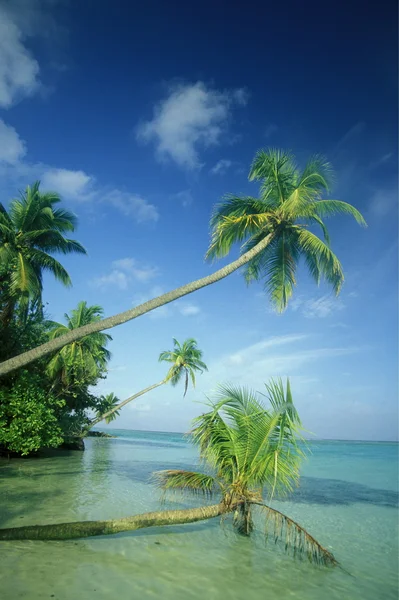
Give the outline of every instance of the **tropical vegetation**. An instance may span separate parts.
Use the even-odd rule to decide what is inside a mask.
[[[155,481],[165,493],[172,492],[192,495],[203,500],[204,505],[197,508],[161,511],[110,521],[94,521],[0,529],[0,540],[20,539],[43,540],[67,539],[108,534],[154,526],[193,522],[225,515],[232,514],[232,524],[238,533],[248,536],[259,526],[276,542],[282,540],[287,550],[318,564],[333,566],[338,564],[332,553],[325,548],[303,527],[286,515],[271,506],[274,496],[287,494],[298,484],[300,463],[304,455],[303,440],[301,436],[302,425],[294,405],[289,382],[284,386],[282,381],[272,381],[265,387],[270,406],[266,408],[262,399],[265,394],[257,394],[248,389],[227,385],[220,388],[217,396],[210,405],[208,411],[195,419],[190,439],[197,445],[205,471],[168,470],[155,473]],[[216,497],[217,503],[212,505],[207,500]]]
[[[272,304],[279,312],[285,309],[293,293],[298,262],[302,258],[316,283],[323,277],[338,295],[344,279],[341,263],[330,248],[329,232],[324,221],[329,217],[341,214],[351,216],[361,225],[365,225],[365,221],[358,210],[346,202],[322,197],[331,190],[332,172],[330,164],[320,156],[311,157],[303,169],[299,169],[291,152],[274,149],[260,151],[256,154],[249,173],[249,179],[260,183],[259,197],[229,195],[215,208],[211,220],[211,240],[207,255],[210,260],[225,257],[238,243],[240,247],[240,257],[208,276],[187,284],[124,312],[72,330],[60,337],[51,340],[0,364],[0,375],[5,375],[87,335],[117,326],[220,280],[244,266],[246,282],[263,281]],[[320,239],[310,228],[320,228],[324,240]]]
[[[60,262],[54,258],[53,254],[87,253],[84,248],[78,241],[63,236],[68,232],[73,232],[76,226],[76,217],[68,211],[56,206],[62,201],[56,192],[41,193],[39,188],[40,184],[38,181],[21,193],[20,198],[12,200],[8,212],[0,202],[0,320],[3,325],[9,325],[17,305],[20,309],[20,316],[26,316],[29,306],[41,304],[42,294],[43,272],[49,272],[66,287],[71,285],[70,276]]]

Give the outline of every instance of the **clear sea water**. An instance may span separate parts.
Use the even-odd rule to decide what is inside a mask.
[[[228,519],[221,524],[219,519],[180,526],[157,528],[89,539],[58,542],[0,542],[0,597],[4,600],[24,599],[89,600],[160,598],[164,600],[194,599],[219,600],[239,599],[298,600],[398,600],[398,444],[331,441],[311,443],[312,454],[303,467],[301,485],[292,497],[275,505],[306,527],[324,545],[331,549],[350,575],[342,570],[316,567],[287,556],[279,545],[265,545],[260,535],[248,539],[237,536],[230,528]],[[149,480],[151,472],[165,468],[193,468],[197,459],[196,450],[178,434],[149,433],[118,430],[115,439],[88,439],[85,453],[71,452],[49,458],[0,461],[0,527],[79,520],[115,518],[160,508],[159,493]],[[174,506],[181,507],[183,502],[176,499]]]

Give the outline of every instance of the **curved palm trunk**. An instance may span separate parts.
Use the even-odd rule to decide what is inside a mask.
[[[272,240],[276,233],[270,233],[253,248],[234,261],[210,275],[182,286],[126,311],[90,324],[80,327],[31,350],[23,353],[0,364],[0,376],[4,375],[50,353],[87,335],[114,327],[136,318],[153,310],[223,279],[234,272],[247,263],[266,248]]]
[[[86,428],[85,427],[84,433],[88,432],[91,428],[117,411],[130,402],[158,387],[167,383],[169,381],[166,379],[162,380],[162,381],[152,385],[137,393],[129,397],[108,411],[99,416],[92,420]]]
[[[0,540],[61,540],[79,538],[101,535],[108,535],[150,527],[168,525],[189,523],[213,518],[231,511],[221,502],[215,505],[191,509],[152,512],[116,520],[98,521],[87,521],[45,525],[41,525],[0,529]]]

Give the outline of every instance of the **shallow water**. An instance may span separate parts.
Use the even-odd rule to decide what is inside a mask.
[[[2,542],[0,548],[0,595],[3,600],[53,598],[57,600],[133,598],[198,599],[217,600],[266,597],[270,600],[292,598],[299,600],[352,600],[398,599],[398,448],[397,444],[341,442],[311,443],[312,455],[303,467],[301,486],[290,499],[274,505],[306,527],[320,542],[331,550],[350,575],[342,570],[316,567],[294,560],[273,544],[265,546],[261,537],[246,539],[233,534],[227,518],[221,525],[219,519],[186,525],[151,529],[82,540],[59,542]],[[116,518],[159,508],[159,493],[149,481],[151,472],[165,468],[192,468],[196,461],[196,451],[178,434],[166,434],[118,431],[116,439],[88,439],[85,453],[73,452],[51,458],[14,460],[0,463],[0,527],[79,520]],[[176,500],[173,506],[182,507],[182,502]]]

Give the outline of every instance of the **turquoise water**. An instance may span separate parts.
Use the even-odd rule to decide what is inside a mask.
[[[162,598],[166,600],[205,598],[211,600],[246,599],[351,600],[397,600],[398,593],[398,446],[394,443],[316,442],[311,444],[312,454],[303,467],[301,485],[292,497],[275,505],[306,527],[324,545],[331,549],[350,575],[341,570],[315,567],[286,556],[279,546],[265,545],[260,535],[247,539],[232,533],[228,519],[221,524],[219,519],[186,525],[151,529],[90,539],[59,542],[2,542],[0,546],[0,595],[4,600],[53,598],[60,600]],[[0,527],[79,520],[115,518],[160,508],[159,493],[149,481],[151,472],[165,468],[191,468],[196,462],[196,451],[178,434],[131,432],[119,430],[115,439],[88,439],[85,453],[71,452],[49,458],[10,461],[0,463]],[[172,506],[182,507],[181,500],[176,500]]]

